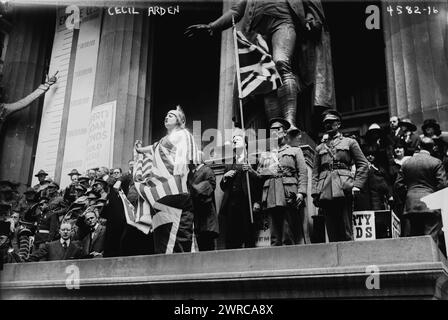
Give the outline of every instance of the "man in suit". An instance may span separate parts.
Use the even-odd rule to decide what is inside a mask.
[[[38,250],[29,256],[29,258],[25,261],[29,262],[42,261],[40,260],[51,261],[59,260],[80,259],[82,256],[82,249],[78,241],[71,241],[72,225],[67,222],[63,222],[60,226],[59,232],[61,237],[60,239],[47,243]]]
[[[95,258],[103,256],[105,237],[106,231],[106,227],[98,223],[98,218],[97,214],[95,210],[90,210],[85,213],[85,223],[89,231],[88,233],[82,240],[83,253],[84,257],[88,257]]]
[[[422,137],[420,144],[420,152],[404,162],[399,172],[395,183],[395,187],[398,193],[405,197],[405,206],[403,216],[403,236],[431,235],[435,242],[439,244],[439,237],[441,234],[442,223],[440,210],[430,210],[420,198],[444,188],[448,185],[446,174],[441,161],[430,154],[434,147],[434,140],[428,137]]]
[[[232,27],[233,23],[237,23],[241,20],[241,29],[244,34],[257,33],[263,36],[271,49],[274,63],[283,83],[273,95],[266,96],[265,105],[265,110],[268,120],[280,116],[287,120],[293,129],[296,127],[297,97],[306,87],[313,85],[313,106],[330,107],[334,105],[334,98],[333,77],[329,36],[322,6],[319,0],[288,0],[282,1],[266,0],[262,1],[254,0],[241,0],[235,2],[231,9],[216,20],[208,24],[193,25],[187,28],[186,35],[190,36],[202,32],[212,34]]]
[[[216,185],[216,180],[214,172],[210,167],[203,163],[202,163],[191,169],[188,175],[187,183],[191,197],[192,197],[194,213],[194,230],[198,243],[199,251],[215,250],[215,240],[219,235],[219,226],[216,208],[214,192]]]
[[[259,178],[257,174],[250,164],[247,164],[247,143],[244,137],[244,133],[241,129],[235,131],[233,135],[233,145],[234,151],[233,164],[226,164],[225,171],[220,186],[224,193],[220,211],[220,214],[224,215],[226,220],[226,227],[225,234],[226,248],[230,249],[246,247],[255,247],[255,226],[250,217],[250,205],[253,206],[254,211],[260,211],[260,205],[261,191],[259,185]],[[247,177],[246,172],[248,172],[250,191],[252,203],[248,203],[249,193],[247,185]]]

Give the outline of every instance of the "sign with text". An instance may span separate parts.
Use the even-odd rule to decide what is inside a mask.
[[[353,231],[355,240],[370,240],[390,238],[399,238],[401,233],[401,226],[400,219],[390,210],[380,210],[376,211],[357,211],[353,212]]]
[[[264,213],[260,213],[260,220],[256,222],[257,229],[257,233],[256,231],[257,236],[255,246],[258,247],[267,247],[271,246],[271,231],[270,227],[271,223],[268,214],[263,212]]]
[[[74,168],[81,172],[89,168],[84,162],[86,155],[86,145],[88,133],[89,116],[91,111],[93,100],[97,62],[98,57],[102,15],[103,11],[99,8],[91,8],[88,10],[81,8],[81,20],[72,77],[72,87],[70,96],[68,113],[67,126],[60,184],[62,187],[70,183],[70,178],[67,174]]]
[[[103,166],[112,167],[113,159],[114,132],[115,126],[116,100],[104,104],[93,107],[90,114],[90,118],[87,137],[85,165],[88,168]]]
[[[372,240],[376,239],[375,216],[375,211],[354,211],[353,214],[353,231],[355,240]]]
[[[435,210],[440,209],[441,211],[442,225],[442,229],[444,233],[445,243],[447,250],[448,248],[448,187],[443,189],[422,198],[421,197],[421,201],[425,203],[430,209]]]

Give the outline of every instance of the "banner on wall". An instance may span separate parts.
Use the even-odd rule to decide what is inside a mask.
[[[105,166],[109,168],[112,167],[113,161],[114,132],[115,126],[116,101],[112,101],[101,105],[96,106],[91,109],[88,129],[87,140],[85,148],[86,151],[84,165],[85,163],[86,168]]]
[[[71,94],[69,104],[69,110],[61,176],[61,186],[70,184],[70,178],[67,174],[73,169],[83,172],[89,167],[84,163],[87,151],[86,147],[89,129],[89,123],[93,100],[96,70],[101,26],[102,10],[98,8],[90,8],[82,17],[77,44],[76,58],[74,65],[73,80]]]

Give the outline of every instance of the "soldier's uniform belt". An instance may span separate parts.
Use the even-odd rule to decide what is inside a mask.
[[[322,170],[326,170],[331,171],[335,170],[342,169],[350,170],[350,168],[347,164],[340,162],[335,162],[331,163],[325,163],[321,165]]]

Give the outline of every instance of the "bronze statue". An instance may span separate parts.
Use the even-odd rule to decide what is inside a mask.
[[[57,72],[50,78],[47,77],[46,83],[42,84],[35,90],[31,93],[25,97],[16,102],[12,103],[0,103],[0,131],[1,131],[3,124],[6,120],[9,115],[25,108],[35,100],[48,91],[49,89],[57,80],[56,76]]]
[[[267,0],[263,1],[251,0],[239,0],[231,9],[216,20],[208,24],[201,24],[189,26],[185,33],[189,37],[202,32],[212,35],[216,31],[222,31],[232,26],[233,22],[242,21],[241,31],[250,39],[257,33],[261,34],[267,41],[272,51],[274,61],[282,81],[282,84],[277,91],[265,96],[265,110],[268,120],[278,117],[284,117],[291,125],[291,130],[296,130],[297,95],[305,90],[308,86],[313,86],[313,105],[334,108],[334,90],[329,35],[322,6],[319,0]]]

